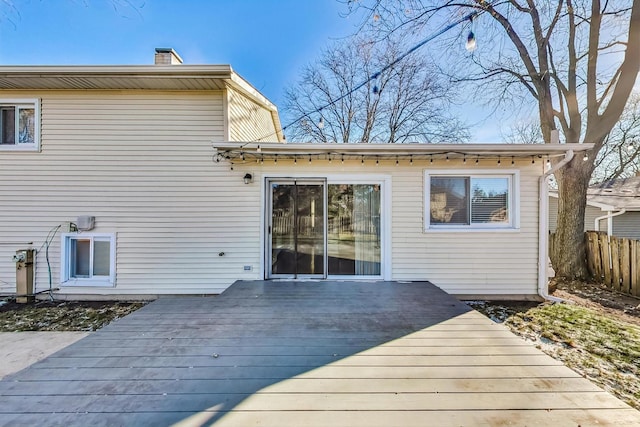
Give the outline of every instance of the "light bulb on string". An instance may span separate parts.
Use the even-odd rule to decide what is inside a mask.
[[[535,164],[535,156],[531,156],[531,164]]]
[[[476,40],[473,31],[470,31],[467,37],[467,41],[466,42],[465,47],[468,52],[472,52],[476,50],[477,46]]]
[[[399,164],[398,156],[396,156],[396,162],[395,163],[397,167]]]
[[[464,154],[463,157],[463,164],[466,164],[467,160],[466,159],[466,154]]]
[[[413,165],[413,155],[410,155],[410,165]]]
[[[499,155],[498,158],[497,164],[500,165],[501,165],[501,158]]]
[[[310,164],[312,161],[312,157],[313,156],[309,155],[309,160],[308,160]]]
[[[588,153],[585,152],[583,159],[583,161],[588,161],[589,159]]]
[[[630,142],[627,146],[627,151],[631,152],[632,150],[633,152],[634,147],[634,143],[632,142]]]
[[[324,120],[322,116],[320,116],[320,118],[318,122],[318,127],[319,129],[323,129],[324,127]]]
[[[512,156],[511,159],[511,165],[514,165],[514,156]]]
[[[477,155],[475,162],[477,165],[479,162],[479,155]]]
[[[380,74],[379,72],[374,74],[371,77],[373,81],[373,84],[372,91],[374,95],[379,95],[380,93],[380,88],[378,84],[378,78]]]
[[[465,45],[465,47],[468,52],[472,52],[476,50],[477,46],[475,35],[473,31],[473,26],[475,15],[473,15],[469,18],[470,22],[470,31],[469,31]]]

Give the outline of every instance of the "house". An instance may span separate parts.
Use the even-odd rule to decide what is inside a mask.
[[[585,214],[585,231],[604,231],[613,236],[640,240],[640,176],[629,177],[604,182],[590,187],[587,192],[587,204]],[[555,231],[557,222],[558,196],[557,192],[549,191],[549,225],[551,233]]]
[[[158,49],[154,66],[0,66],[0,100],[2,139],[0,146],[0,293],[16,293],[16,250],[35,249],[35,292],[49,292],[56,298],[151,298],[163,294],[217,294],[239,279],[285,279],[308,280],[379,280],[427,280],[460,297],[531,298],[546,294],[547,174],[542,157],[572,157],[575,152],[591,148],[589,144],[298,144],[285,142],[276,107],[227,65],[185,65],[172,49]]]

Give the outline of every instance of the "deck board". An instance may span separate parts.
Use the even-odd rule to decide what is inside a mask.
[[[133,425],[187,426],[204,425],[229,426],[325,426],[524,425],[640,425],[640,414],[504,328],[469,308],[427,282],[404,283],[384,282],[238,282],[218,297],[188,297],[162,298],[21,372],[0,380],[0,425],[50,425],[81,426]]]

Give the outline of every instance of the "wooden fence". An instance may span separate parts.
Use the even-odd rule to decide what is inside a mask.
[[[613,290],[640,297],[640,241],[626,238],[610,237],[605,232],[587,231],[585,235],[587,263],[591,275],[597,280],[602,281],[605,285]]]

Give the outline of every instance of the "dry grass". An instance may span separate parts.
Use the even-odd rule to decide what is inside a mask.
[[[505,324],[515,333],[536,343],[537,347],[635,408],[640,409],[640,300],[617,294],[595,284],[572,282],[568,283],[557,283],[557,289],[554,295],[566,299],[567,303],[558,304],[546,303],[527,303],[475,302],[471,305],[494,320]]]

